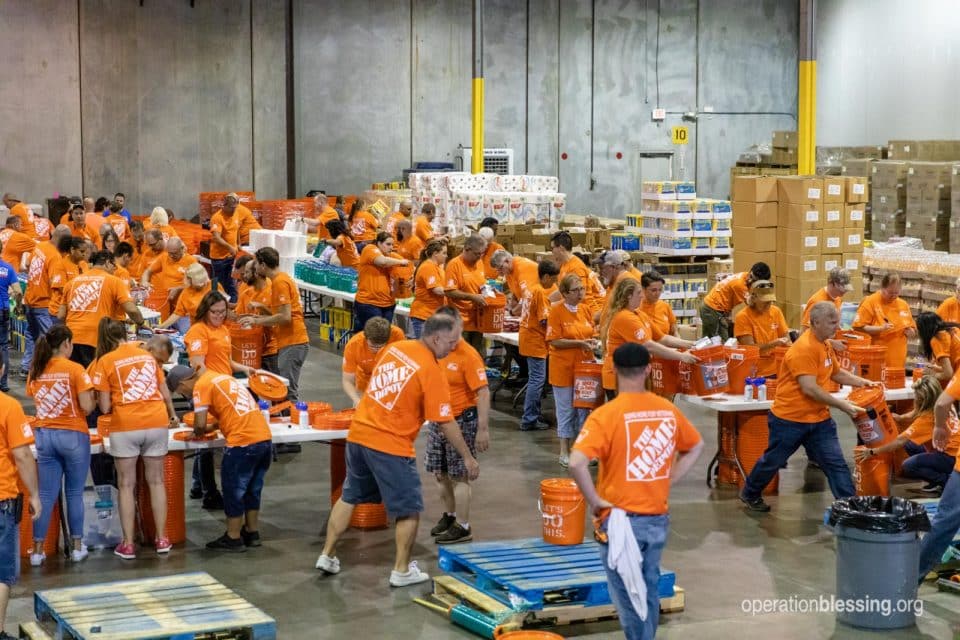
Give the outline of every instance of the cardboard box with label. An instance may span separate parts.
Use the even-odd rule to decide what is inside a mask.
[[[863,248],[863,229],[857,228],[844,228],[842,238],[841,249],[843,253],[862,252]]]
[[[733,213],[733,225],[744,227],[776,227],[778,224],[778,204],[775,202],[763,202],[735,201],[732,203]]]
[[[826,254],[822,256],[822,269],[824,273],[826,273],[835,268],[842,266],[842,254]]]
[[[841,260],[842,260],[841,267],[847,270],[851,276],[860,274],[862,270],[862,254],[858,252],[843,253]]]
[[[784,227],[778,227],[776,237],[776,243],[777,251],[782,253],[795,255],[816,254],[822,253],[822,231],[818,230],[797,230]]]
[[[750,270],[753,265],[759,262],[766,263],[773,271],[777,256],[777,252],[754,252],[735,249],[733,253],[733,267],[734,273],[738,273]]]
[[[778,198],[781,203],[785,202],[793,204],[821,204],[823,200],[823,178],[803,176],[778,177]]]
[[[840,229],[824,229],[822,233],[822,253],[842,253],[842,242],[843,228]]]
[[[824,176],[823,181],[824,185],[823,189],[822,199],[824,203],[843,203],[845,199],[846,183],[846,179],[841,177]]]
[[[801,328],[802,310],[803,308],[801,304],[790,302],[778,303],[778,306],[780,306],[787,324],[790,328],[799,330]]]
[[[897,189],[899,185],[905,184],[907,167],[907,163],[902,161],[886,160],[881,160],[873,163],[871,167],[871,186],[873,190]]]
[[[839,203],[828,203],[824,205],[823,229],[832,229],[841,228],[844,226],[845,210],[846,205]]]
[[[778,198],[777,178],[762,176],[736,176],[732,183],[731,199],[735,201],[752,202],[776,202]]]
[[[852,176],[846,176],[844,199],[845,203],[864,203],[869,201],[869,191],[866,177]]]
[[[844,206],[843,227],[853,227],[863,229],[866,221],[865,204],[859,203],[857,204],[848,204]]]
[[[825,285],[825,279],[820,275],[815,278],[806,278],[802,279],[782,277],[777,279],[778,300],[784,303],[805,304],[812,294],[817,291]]]
[[[732,230],[732,240],[735,254],[741,251],[750,252],[767,252],[777,246],[777,228],[762,228],[740,227],[734,226]]]
[[[817,277],[821,274],[823,266],[822,261],[822,256],[817,253],[811,253],[799,255],[782,253],[776,253],[776,268],[775,272],[777,276],[799,278],[804,279]]]
[[[823,227],[824,206],[820,203],[814,204],[792,204],[785,202],[780,202],[778,206],[778,226],[801,230],[808,229],[819,229]]]
[[[772,138],[772,146],[784,148],[795,149],[798,147],[798,135],[797,131],[774,131]]]

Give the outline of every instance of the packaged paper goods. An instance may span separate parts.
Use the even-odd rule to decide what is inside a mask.
[[[483,193],[478,191],[472,191],[470,192],[462,192],[457,195],[458,203],[457,207],[458,219],[453,222],[477,223],[484,217],[484,207],[485,197]]]
[[[561,220],[566,211],[566,194],[562,193],[554,193],[556,194],[551,194],[549,220],[545,222]],[[542,222],[539,219],[538,222]]]
[[[483,217],[492,217],[502,222],[508,218],[509,213],[510,193],[500,192],[486,192],[483,196]]]
[[[559,179],[554,176],[546,176],[532,175],[526,177],[526,191],[534,193],[554,193],[558,191],[559,187]]]
[[[519,192],[526,191],[526,176],[522,175],[497,175],[495,182],[495,188],[501,192]]]

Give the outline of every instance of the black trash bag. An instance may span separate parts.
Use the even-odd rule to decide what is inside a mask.
[[[832,504],[828,521],[831,526],[839,525],[875,533],[899,533],[911,531],[930,531],[930,523],[926,509],[920,504],[898,497],[866,496],[857,496],[838,500]]]

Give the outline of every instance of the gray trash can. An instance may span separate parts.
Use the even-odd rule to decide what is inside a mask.
[[[925,508],[917,504],[900,498],[878,497],[855,497],[834,501],[828,521],[833,527],[836,538],[837,565],[836,582],[837,619],[845,624],[870,629],[892,629],[914,626],[919,566],[919,530],[930,530]]]

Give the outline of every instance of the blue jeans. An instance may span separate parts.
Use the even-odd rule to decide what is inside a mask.
[[[246,511],[259,511],[262,490],[266,473],[270,466],[272,457],[272,440],[268,440],[245,446],[227,447],[224,452],[221,470],[221,483],[223,495],[225,515],[229,518],[242,517]]]
[[[0,512],[0,583],[11,586],[17,583],[20,573],[19,528],[13,508],[14,499],[3,502]],[[24,511],[28,510],[24,505]]]
[[[546,358],[526,357],[528,376],[524,402],[524,407],[521,422],[522,426],[535,426],[541,414],[541,399],[546,378]]]
[[[834,497],[838,499],[855,496],[855,488],[838,439],[836,422],[831,418],[817,423],[802,423],[784,420],[768,411],[768,424],[769,430],[768,447],[747,478],[742,493],[743,497],[752,501],[760,498],[763,489],[797,449],[802,445],[805,449],[809,459],[819,465],[825,474]]]
[[[955,466],[955,458],[939,451],[919,453],[911,456],[903,462],[902,473],[905,477],[921,479],[927,482],[944,486],[949,478]]]
[[[647,619],[642,621],[632,605],[629,595],[619,574],[608,566],[608,545],[600,544],[602,562],[607,575],[608,586],[612,600],[616,607],[624,636],[628,640],[653,640],[657,630],[659,615],[659,580],[661,556],[666,543],[669,527],[669,515],[649,516],[632,515],[628,517],[643,559],[642,573],[646,587]]]
[[[565,387],[553,386],[557,424],[558,437],[576,439],[586,418],[589,413],[589,409],[573,408],[573,386]]]
[[[363,303],[356,302],[354,305],[354,331],[358,332],[363,330],[367,320],[374,317],[382,317],[388,320],[392,324],[395,307],[395,305],[387,307],[380,307]]]
[[[920,550],[919,569],[919,581],[922,582],[927,573],[939,564],[943,554],[960,529],[960,472],[954,470],[949,478],[940,499],[937,512],[931,521],[931,529],[922,539]]]
[[[409,333],[408,337],[410,337],[413,339],[419,339],[421,335],[423,326],[426,320],[409,317]]]
[[[212,290],[216,290],[216,285],[219,284],[220,288],[229,296],[231,302],[236,302],[237,298],[237,294],[235,282],[232,275],[234,259],[229,257],[221,259],[211,259],[211,267],[214,281]]]
[[[26,313],[29,338],[26,345],[21,365],[22,370],[28,371],[32,360],[35,341],[45,334],[54,323],[54,318],[51,316],[47,307],[34,307],[26,306]]]
[[[0,389],[8,389],[9,356],[9,344],[10,328],[9,305],[0,303],[0,334],[0,358],[2,358],[3,372],[0,378]]]
[[[65,493],[69,530],[72,538],[79,538],[83,537],[84,515],[83,492],[91,457],[89,434],[66,429],[36,428],[35,433],[39,487],[39,495],[42,507],[40,517],[33,522],[33,540],[38,541],[45,539],[54,507],[61,489],[61,482],[65,475]]]

